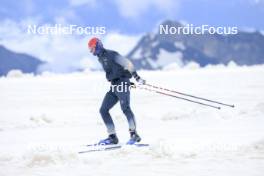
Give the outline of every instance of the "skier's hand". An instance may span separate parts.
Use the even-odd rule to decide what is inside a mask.
[[[146,80],[143,79],[139,77],[139,78],[140,79],[136,80],[139,84],[143,85],[146,84]]]
[[[132,88],[136,88],[136,86],[134,82],[130,82],[130,87]]]
[[[138,72],[133,72],[132,74],[134,78],[135,78],[138,83],[143,85],[146,84],[146,81],[140,77],[137,73]]]

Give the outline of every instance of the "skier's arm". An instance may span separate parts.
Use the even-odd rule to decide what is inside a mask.
[[[123,57],[119,55],[120,56],[115,57],[115,62],[123,67],[124,69],[129,71],[136,80],[137,81],[142,84],[145,84],[146,81],[142,79],[141,78],[137,73],[134,66],[131,61],[126,58]]]
[[[131,74],[136,71],[134,67],[134,66],[131,61],[126,58],[123,57],[119,55],[120,56],[115,57],[115,62],[120,65],[126,70],[128,70]]]

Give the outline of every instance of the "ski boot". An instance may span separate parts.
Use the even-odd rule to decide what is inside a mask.
[[[117,134],[110,134],[108,137],[108,138],[101,140],[100,141],[98,144],[99,145],[111,145],[118,144],[119,141],[116,135]]]
[[[130,139],[127,143],[127,145],[132,145],[136,143],[136,142],[140,142],[141,141],[141,137],[138,135],[136,131],[130,131]]]

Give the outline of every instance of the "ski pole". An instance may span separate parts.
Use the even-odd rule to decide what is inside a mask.
[[[175,93],[186,96],[202,100],[218,104],[234,108],[236,106],[232,105],[223,103],[217,101],[211,100],[205,98],[199,97],[192,95],[180,92],[173,90],[172,90],[165,88],[160,87],[149,84],[144,84],[147,86],[162,90],[164,90],[170,92]]]
[[[207,104],[200,102],[196,101],[181,97],[173,95],[166,93],[156,90],[149,89],[144,87],[138,86],[138,88],[153,92],[164,95],[169,96],[180,99],[188,101],[194,103],[210,107],[218,109],[222,109],[221,108],[216,106]]]

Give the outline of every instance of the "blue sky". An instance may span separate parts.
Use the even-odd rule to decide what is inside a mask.
[[[142,35],[148,32],[156,32],[159,23],[166,19],[181,21],[196,25],[207,24],[213,26],[236,26],[240,29],[246,29],[250,31],[259,30],[264,34],[264,0],[52,0],[1,0],[0,11],[0,44],[14,51],[26,53],[48,62],[47,68],[56,72],[66,72],[75,68],[79,68],[98,67],[98,63],[95,58],[89,52],[87,48],[87,42],[91,36],[80,36],[72,35],[68,36],[62,35],[28,35],[26,31],[28,25],[55,24],[72,24],[80,26],[106,26],[106,35],[100,36],[106,48],[116,50],[125,56],[136,44]]]
[[[182,20],[197,25],[206,24],[218,26],[220,25],[227,26],[237,26],[240,28],[254,28],[260,30],[264,30],[264,20],[262,19],[264,15],[264,0],[178,0],[106,0],[58,0],[54,1],[42,0],[1,0],[0,15],[0,20],[9,19],[16,21],[19,21],[32,18],[38,18],[43,23],[55,23],[61,20],[65,20],[69,23],[72,23],[80,25],[101,25],[106,26],[109,31],[118,31],[125,34],[137,34],[152,31],[156,25],[165,19]]]

